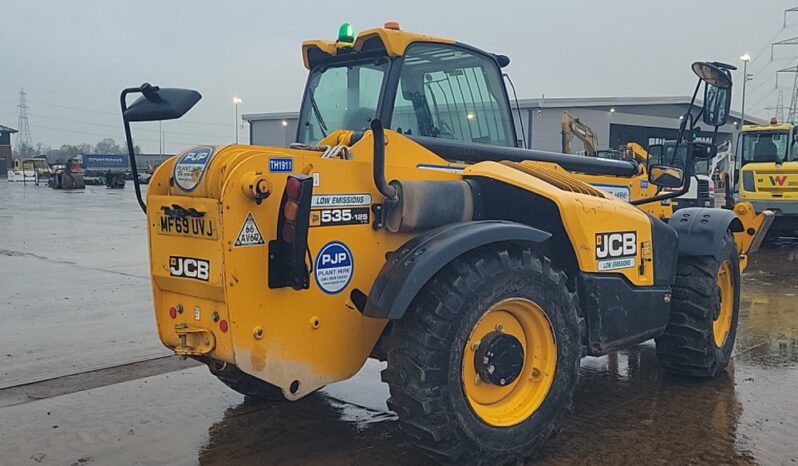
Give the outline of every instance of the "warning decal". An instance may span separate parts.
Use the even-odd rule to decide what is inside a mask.
[[[265,244],[263,237],[250,211],[247,216],[243,225],[234,244],[234,247],[251,246]]]

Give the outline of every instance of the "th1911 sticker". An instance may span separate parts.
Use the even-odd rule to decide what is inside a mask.
[[[269,157],[269,171],[272,172],[285,173],[289,173],[293,171],[293,159],[289,157]]]
[[[352,207],[350,208],[340,208],[313,210],[311,211],[309,224],[311,227],[322,226],[354,225],[369,224],[370,210],[368,207]]]
[[[263,237],[251,213],[250,212],[247,216],[243,225],[234,244],[234,247],[251,246],[265,244]]]
[[[316,283],[322,291],[328,294],[337,294],[344,290],[350,282],[353,274],[353,256],[349,248],[341,242],[337,241],[328,242],[319,252],[314,263],[314,274]]]

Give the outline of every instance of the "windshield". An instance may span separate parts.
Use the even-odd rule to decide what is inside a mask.
[[[390,65],[387,59],[382,59],[317,66],[310,74],[299,121],[298,142],[307,143],[316,143],[332,131],[341,129],[360,130],[368,128],[372,119],[376,116],[377,107],[384,78]]]
[[[472,143],[516,147],[512,116],[503,86],[501,74],[494,60],[465,48],[442,44],[419,43],[409,47],[404,58],[399,84],[395,99],[391,126],[404,134],[449,139]]]
[[[771,132],[759,132],[743,133],[742,163],[759,162],[770,162],[779,163],[783,162],[787,159],[789,142],[789,131],[773,131]]]

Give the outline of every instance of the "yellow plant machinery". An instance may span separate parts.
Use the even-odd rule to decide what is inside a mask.
[[[688,186],[695,160],[714,156],[715,144],[682,141],[690,154],[681,166],[662,164],[644,168],[639,163],[520,149],[501,70],[510,59],[451,40],[403,31],[394,22],[356,35],[344,24],[336,41],[305,41],[301,50],[309,75],[301,106],[297,143],[284,147],[240,145],[191,147],[155,169],[145,200],[134,177],[137,196],[147,218],[155,314],[160,338],[174,353],[203,361],[220,380],[241,393],[271,400],[297,400],[328,384],[352,377],[370,356],[388,362],[382,378],[390,387],[389,407],[398,414],[402,428],[422,450],[439,459],[455,461],[503,461],[528,457],[550,436],[572,401],[580,360],[655,338],[661,363],[669,371],[709,378],[726,368],[735,342],[742,270],[767,227],[765,216],[708,208],[684,208],[669,219],[660,202],[681,194],[658,192],[658,187]],[[201,97],[196,91],[144,85],[123,90],[121,104],[134,173],[130,122],[181,118]],[[723,64],[698,62],[692,67],[705,91],[703,122],[716,128],[726,120],[732,81]],[[594,182],[629,187],[629,202],[588,184]],[[681,132],[698,123],[698,115],[686,114]],[[128,105],[130,94],[141,95]]]

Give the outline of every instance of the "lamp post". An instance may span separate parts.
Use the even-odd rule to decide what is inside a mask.
[[[235,143],[238,144],[239,140],[238,124],[239,116],[239,105],[242,101],[239,97],[235,97],[233,98],[233,102],[235,105],[235,120],[234,124],[235,130]]]
[[[731,183],[731,189],[729,192],[734,192],[735,182],[735,175],[736,165],[738,158],[741,154],[742,134],[742,130],[745,119],[745,107],[746,85],[747,82],[750,78],[747,72],[747,63],[751,60],[751,56],[747,53],[738,58],[743,62],[743,80],[740,123],[738,126],[736,145],[733,158],[730,163],[729,172],[730,176],[728,182]]]

